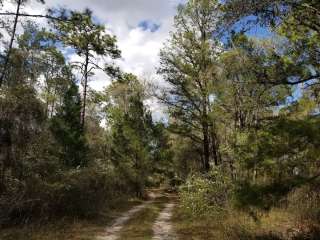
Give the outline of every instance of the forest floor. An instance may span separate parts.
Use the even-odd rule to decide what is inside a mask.
[[[246,228],[234,229],[230,226],[239,226],[240,222],[251,232],[256,235],[242,239],[283,239],[278,237],[270,238],[269,232],[278,233],[283,236],[286,235],[286,231],[293,227],[294,220],[289,212],[277,209],[262,217],[259,224],[253,222],[248,216],[238,213],[217,222],[211,220],[199,219],[193,221],[184,216],[179,210],[178,197],[174,194],[168,193],[164,190],[154,190],[149,193],[149,199],[145,201],[130,200],[118,202],[113,210],[101,211],[101,217],[86,221],[74,219],[65,219],[47,224],[29,224],[22,227],[0,230],[0,239],[3,240],[177,240],[181,239],[186,240],[234,239],[240,239],[236,237],[231,237],[233,231],[241,232]]]
[[[276,236],[287,236],[288,232],[294,230],[294,218],[289,212],[279,209],[274,209],[270,213],[261,216],[259,223],[254,222],[249,216],[239,212],[236,212],[232,215],[215,220],[198,218],[196,221],[188,218],[180,211],[178,198],[175,194],[169,193],[164,190],[154,190],[149,192],[148,200],[144,201],[132,200],[117,201],[113,209],[101,210],[100,217],[85,221],[76,219],[65,219],[53,221],[45,224],[29,224],[22,227],[17,227],[8,229],[0,230],[0,239],[3,240],[181,240],[242,239],[290,239],[288,238],[281,238]],[[271,232],[276,235],[270,235]]]
[[[75,219],[66,219],[48,224],[44,225],[38,224],[31,224],[21,227],[17,227],[8,229],[0,230],[0,239],[3,240],[175,240],[174,233],[171,223],[171,217],[175,206],[176,198],[174,194],[167,193],[163,190],[154,190],[149,192],[149,200],[145,201],[139,201],[135,200],[120,202],[115,209],[100,213],[103,216],[98,219],[83,221]]]
[[[135,199],[131,200],[120,200],[111,208],[101,209],[99,216],[94,218],[85,220],[70,218],[66,218],[57,220],[53,220],[44,224],[41,222],[36,222],[15,227],[3,229],[0,229],[0,239],[3,240],[95,240],[98,233],[105,231],[106,227],[112,224],[114,220],[120,217],[123,213],[128,211],[136,206],[143,204],[143,202]]]
[[[257,222],[246,213],[234,210],[227,215],[217,216],[209,218],[203,218],[199,217],[196,221],[187,217],[178,208],[174,208],[171,220],[172,225],[178,239],[185,240],[237,240],[241,239],[250,240],[265,240],[310,239],[308,238],[291,238],[289,234],[297,232],[296,225],[296,221],[293,214],[286,210],[282,209],[273,209],[269,212],[261,213]]]

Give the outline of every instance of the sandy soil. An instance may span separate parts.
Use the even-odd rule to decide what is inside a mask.
[[[174,207],[174,204],[172,203],[168,203],[161,213],[159,215],[156,221],[153,226],[153,230],[154,234],[153,240],[171,240],[176,239],[176,238],[172,229],[172,226],[170,221],[172,216],[172,212]]]

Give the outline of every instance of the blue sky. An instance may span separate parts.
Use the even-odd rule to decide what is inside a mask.
[[[161,85],[163,81],[156,73],[156,69],[159,63],[159,52],[165,42],[169,37],[169,32],[173,30],[173,20],[176,13],[176,7],[185,0],[82,0],[46,0],[46,5],[44,6],[33,0],[24,10],[25,12],[40,13],[44,13],[46,7],[64,7],[75,10],[82,10],[89,7],[93,12],[96,21],[105,25],[109,33],[116,35],[118,41],[118,45],[122,52],[122,58],[116,62],[124,71],[131,72],[147,80],[157,81]],[[96,72],[94,79],[90,82],[91,87],[97,90],[101,90],[110,84],[110,80],[101,72]],[[261,38],[270,37],[270,32],[265,28],[257,26],[248,31],[250,36]],[[153,100],[149,100],[148,104],[155,116],[159,118],[162,113],[162,107]],[[74,53],[71,49],[66,49],[65,53],[71,61],[79,61],[78,57]],[[8,10],[15,10],[9,7]],[[235,28],[240,29],[239,25]],[[294,94],[298,96],[299,92]]]
[[[155,32],[159,30],[161,26],[161,24],[153,22],[152,20],[141,20],[143,21],[139,22],[138,27],[139,27],[144,31],[146,31]]]

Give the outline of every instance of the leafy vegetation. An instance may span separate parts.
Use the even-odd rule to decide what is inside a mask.
[[[179,5],[174,21],[174,28],[160,52],[158,75],[167,83],[154,89],[138,76],[123,71],[114,61],[122,56],[115,37],[99,23],[90,9],[81,12],[65,9],[49,9],[46,15],[34,15],[20,12],[31,1],[15,0],[16,12],[2,12],[0,16],[11,16],[15,18],[11,26],[0,19],[2,25],[0,71],[0,227],[44,225],[62,219],[90,219],[98,217],[102,209],[112,208],[119,199],[146,199],[148,188],[166,185],[177,191],[179,198],[173,221],[178,238],[201,239],[318,239],[320,230],[320,191],[319,187],[320,125],[320,3],[316,0],[191,0]],[[152,237],[151,224],[165,204],[161,201],[145,209],[140,217],[129,222],[121,236],[128,240],[131,231],[136,231],[148,238]],[[163,122],[155,122],[146,102],[153,96],[166,108]],[[88,83],[100,70],[111,83],[103,91],[93,91]],[[74,63],[65,55],[66,49],[73,52],[80,60]],[[44,18],[49,23],[42,27],[29,19]],[[0,236],[18,239],[9,231]],[[252,34],[252,29],[259,29],[263,36]]]

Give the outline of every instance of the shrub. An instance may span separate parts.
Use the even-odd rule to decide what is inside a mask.
[[[47,220],[52,217],[59,216],[89,217],[95,215],[103,208],[109,207],[111,203],[129,191],[126,186],[126,181],[111,171],[101,170],[95,167],[88,168],[68,170],[61,172],[54,178],[42,178],[38,175],[34,175],[27,180],[22,182],[13,179],[6,192],[0,196],[0,224],[25,223],[35,218],[43,220]]]
[[[303,221],[316,222],[320,222],[320,190],[318,186],[319,182],[315,182],[315,183],[301,187],[292,192],[288,197],[289,203],[289,210],[293,213],[294,213],[297,218],[298,223],[299,222]]]
[[[205,175],[193,175],[188,178],[185,184],[180,187],[179,195],[181,200],[181,209],[183,212],[191,217],[205,217],[223,215],[223,213],[227,211],[228,199],[230,195],[232,189],[232,185],[230,179],[222,174],[218,169],[213,169],[209,174]]]
[[[308,239],[312,240],[319,239],[320,233],[320,224],[319,226],[320,218],[320,197],[319,180],[312,183],[299,188],[292,192],[288,197],[288,203],[289,201],[288,210],[295,216],[296,228],[291,233],[293,240],[301,240]]]

